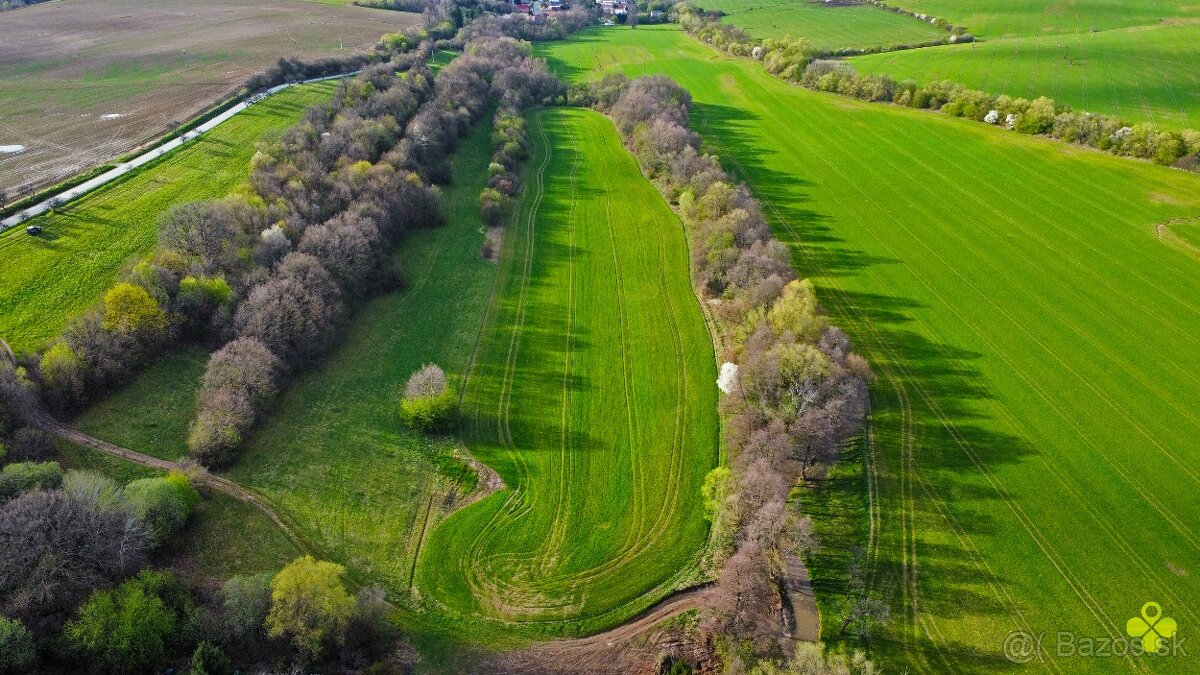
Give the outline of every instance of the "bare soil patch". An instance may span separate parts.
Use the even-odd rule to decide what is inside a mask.
[[[0,26],[0,145],[26,145],[20,154],[0,154],[0,186],[12,199],[26,189],[44,186],[85,168],[107,161],[167,131],[170,123],[182,122],[233,92],[250,76],[282,57],[316,58],[342,55],[372,46],[383,33],[395,31],[420,19],[414,14],[293,0],[109,0],[102,3],[85,0],[61,0],[5,14]]]

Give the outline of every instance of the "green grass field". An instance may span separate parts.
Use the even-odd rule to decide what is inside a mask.
[[[209,352],[193,345],[169,354],[125,386],[90,406],[72,422],[75,427],[92,436],[162,459],[177,460],[184,458],[187,452],[186,441],[188,426],[196,411],[196,391],[207,364]]]
[[[623,147],[610,120],[591,111],[552,109],[531,114],[531,134],[536,141],[520,207],[507,232],[494,301],[464,396],[465,433],[472,451],[501,474],[506,488],[447,518],[431,536],[420,562],[418,586],[453,614],[481,616],[517,635],[576,634],[617,624],[673,589],[684,576],[693,575],[707,534],[700,501],[700,482],[718,460],[715,366],[710,338],[690,285],[687,250],[681,224]]]
[[[1200,23],[1181,24],[995,40],[969,45],[957,45],[886,53],[852,58],[849,62],[860,72],[889,74],[898,79],[913,79],[921,83],[946,79],[985,91],[1032,98],[1045,95],[1080,110],[1120,115],[1130,121],[1152,121],[1166,128],[1200,128],[1200,53],[1192,47],[1200,40]]]
[[[328,98],[336,86],[334,81],[291,88],[255,105],[173,153],[58,210],[27,222],[45,228],[40,236],[30,237],[21,226],[0,234],[0,289],[0,334],[17,352],[34,350],[61,332],[67,322],[97,302],[127,264],[150,251],[156,240],[156,217],[175,204],[224,196],[247,178],[256,143],[279,133],[297,121],[305,109]]]
[[[932,41],[947,38],[945,31],[910,17],[863,5],[829,6],[804,0],[708,0],[698,4],[707,10],[720,10],[728,14],[722,20],[745,30],[754,38],[805,37],[816,48],[824,50],[851,48],[883,47]]]
[[[1193,19],[1200,15],[1200,7],[1189,0],[898,0],[889,3],[912,11],[946,19],[988,39],[1058,33],[1078,33],[1150,25],[1169,19]]]
[[[1200,177],[932,113],[867,103],[792,87],[770,77],[752,60],[727,57],[671,28],[643,26],[635,30],[593,31],[537,48],[561,72],[575,81],[617,68],[631,74],[667,73],[693,92],[693,124],[732,170],[748,179],[802,272],[814,279],[824,304],[872,363],[878,379],[873,386],[869,486],[865,528],[818,517],[823,533],[836,543],[864,531],[872,584],[892,601],[893,618],[871,645],[887,672],[1185,673],[1196,667],[1184,658],[1056,656],[1059,630],[1081,638],[1120,638],[1145,602],[1156,601],[1183,627],[1200,624],[1195,598],[1200,596],[1200,501],[1196,501],[1200,389],[1194,365],[1200,342],[1200,266],[1194,253],[1160,239],[1156,225],[1200,213]],[[1046,634],[1042,658],[1022,668],[1003,658],[1002,644],[1014,629]],[[831,578],[817,581],[827,597],[840,592]],[[823,617],[828,638],[841,617]],[[828,497],[830,503],[854,505],[845,495]]]

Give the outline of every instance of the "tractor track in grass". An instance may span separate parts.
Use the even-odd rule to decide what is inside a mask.
[[[900,421],[902,469],[899,476],[901,503],[907,505],[900,513],[901,538],[904,552],[901,559],[904,629],[902,637],[905,644],[911,646],[911,635],[915,628],[914,621],[921,624],[935,648],[935,652],[945,665],[949,666],[943,648],[946,641],[934,624],[931,629],[937,632],[942,645],[937,644],[928,623],[920,617],[916,571],[917,561],[916,537],[913,522],[915,503],[912,498],[911,482],[915,477],[925,494],[938,505],[938,511],[953,531],[970,540],[965,531],[947,510],[941,497],[917,469],[911,451],[913,445],[912,406],[904,380],[886,363],[877,363],[873,366],[881,372],[896,396]],[[868,342],[899,365],[898,357],[874,327],[857,311],[839,287],[831,287],[830,298],[845,316],[854,316]],[[811,266],[810,273],[825,273],[824,267],[808,248],[800,234],[770,200],[760,197],[760,201],[775,218],[798,242],[797,248]],[[1014,617],[1014,624],[1030,633],[1031,628],[1013,599],[1003,587],[993,582],[988,582],[993,595]],[[749,180],[749,175],[732,153],[726,152],[715,138],[711,128],[706,125],[709,140],[722,150],[722,155],[732,163],[745,180]],[[978,548],[970,541],[974,563],[992,579],[997,577]],[[878,468],[876,462],[870,461],[869,485],[878,486]],[[870,542],[877,558],[879,535],[876,531]],[[1053,670],[1060,672],[1056,664],[1049,662]],[[912,380],[912,374],[906,371],[905,376]],[[873,504],[879,498],[869,496]],[[874,453],[873,443],[867,453]]]
[[[545,196],[545,172],[550,160],[550,145],[541,122],[542,114],[540,110],[533,115],[539,136],[546,151],[534,172],[532,204],[523,221],[525,236],[521,237],[520,226],[512,228],[513,236],[525,242],[524,256],[516,314],[510,338],[496,414],[496,431],[499,442],[512,459],[519,475],[510,494],[475,537],[465,557],[458,564],[474,594],[478,597],[489,595],[476,564],[468,564],[478,559],[479,554],[494,534],[499,523],[517,517],[523,510],[512,511],[513,505],[518,504],[528,511],[528,505],[524,503],[524,491],[520,477],[528,475],[528,470],[517,453],[513,452],[514,447],[508,421],[520,334],[523,330],[523,326],[532,268],[534,238],[536,234],[536,212]],[[477,438],[479,433],[478,421],[481,416],[478,412],[483,397],[477,400],[474,427]]]
[[[636,518],[638,511],[639,487],[647,487],[646,479],[639,478],[638,463],[633,442],[637,437],[638,424],[636,410],[632,404],[632,358],[629,353],[629,338],[627,312],[622,268],[614,229],[608,227],[608,239],[613,261],[621,330],[622,358],[627,415],[630,426],[630,459],[633,476],[632,503],[639,530],[632,535],[632,541],[624,545],[620,554],[583,572],[566,575],[550,576],[548,580],[558,580],[575,585],[594,580],[629,562],[645,551],[669,526],[669,516],[677,506],[679,494],[678,475],[682,470],[684,425],[683,412],[687,394],[687,386],[682,341],[679,336],[678,319],[665,290],[665,268],[659,267],[657,294],[664,299],[674,347],[675,371],[678,375],[678,403],[675,407],[675,419],[672,434],[672,453],[665,482],[666,497],[649,529],[645,531],[641,518]],[[665,238],[660,231],[657,248],[665,261]],[[606,222],[612,222],[612,200],[605,200]],[[605,153],[601,153],[605,176],[613,175]]]
[[[120,459],[162,471],[178,471],[192,473],[193,467],[180,463],[151,456],[98,439],[63,423],[42,408],[31,392],[18,401],[27,423],[50,434],[79,445]],[[302,551],[308,552],[312,548],[278,514],[264,498],[225,477],[202,470],[195,477],[196,482],[253,506],[265,515]],[[0,355],[16,366],[15,355],[7,342],[0,338]]]
[[[677,334],[678,321],[675,308],[667,301],[667,318],[673,328],[673,356],[676,368],[679,403],[676,407],[671,443],[672,453],[667,467],[666,492],[661,506],[652,522],[644,523],[638,518],[637,529],[626,535],[627,541],[618,555],[584,571],[540,576],[537,584],[544,588],[553,586],[571,589],[613,573],[645,551],[666,529],[679,499],[678,476],[682,470],[685,420],[683,406],[688,392],[681,339]],[[632,405],[634,380],[628,312],[622,258],[613,229],[607,227],[607,240],[613,266],[621,350],[622,376],[626,417],[629,428],[631,470],[634,474],[634,487],[631,493],[634,514],[645,513],[650,508],[645,492],[649,487],[648,479],[641,476],[636,447],[639,426],[636,411]],[[569,320],[573,322],[576,311],[574,297],[574,247],[576,239],[575,224],[577,205],[572,201],[568,218],[571,222],[571,258],[568,265],[569,286],[568,307]],[[563,486],[572,465],[564,444],[560,449],[560,471],[559,501],[570,498],[569,490]],[[558,519],[542,549],[552,551],[565,536],[566,519]],[[540,209],[541,199],[536,199],[527,216],[530,233],[527,252],[532,253],[536,237],[533,223]],[[541,602],[529,604],[528,608],[538,610],[564,607],[566,601],[546,604],[544,594],[535,592],[532,597],[540,598]],[[667,300],[665,270],[660,270],[655,294]],[[498,514],[485,530],[490,533],[501,522],[517,517],[514,513]],[[564,378],[564,398],[560,407],[560,417],[568,419],[569,391]],[[546,149],[546,164],[552,151],[543,129],[539,128],[539,136]],[[605,201],[605,222],[611,222],[613,217],[612,201]],[[504,561],[514,555],[495,554],[487,557],[486,561]],[[571,348],[569,344],[563,378],[569,377]],[[658,241],[658,252],[665,254],[666,241],[661,232]],[[572,132],[571,148],[578,153],[578,132]],[[578,170],[578,157],[572,164],[571,179],[573,186]],[[611,165],[605,156],[603,175],[609,175]],[[555,554],[546,556],[547,562],[542,565],[543,570],[556,558]],[[569,420],[563,423],[562,432],[569,434]],[[523,319],[518,322],[517,331],[525,324]],[[502,415],[501,424],[507,424],[507,418]],[[489,536],[481,534],[481,539],[487,542]],[[573,343],[573,337],[569,335],[568,340]],[[510,434],[507,442],[513,443]],[[670,586],[673,581],[658,589]]]

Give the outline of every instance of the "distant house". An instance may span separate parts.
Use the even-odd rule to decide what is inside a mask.
[[[524,3],[518,3],[513,5],[513,10],[515,13],[526,14],[530,13],[531,5]]]

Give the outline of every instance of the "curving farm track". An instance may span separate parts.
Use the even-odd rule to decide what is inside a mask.
[[[96,451],[144,466],[165,471],[175,470],[194,473],[195,467],[154,457],[98,439],[68,426],[55,418],[42,408],[33,396],[29,395],[22,401],[24,418],[30,425],[60,438]],[[199,484],[218,491],[254,506],[263,513],[301,550],[308,551],[309,547],[262,497],[224,477],[201,470],[194,480]],[[16,366],[15,355],[7,342],[0,338],[0,355]]]

